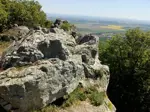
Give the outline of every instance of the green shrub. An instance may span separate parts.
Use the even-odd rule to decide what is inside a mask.
[[[70,23],[66,22],[64,23],[59,27],[65,31],[68,31],[72,29],[72,25]]]
[[[91,104],[95,106],[99,106],[103,104],[105,94],[103,93],[105,92],[98,92],[96,91],[92,93],[89,98],[91,102]]]
[[[65,101],[63,103],[60,107],[60,108],[64,108],[69,107],[73,105],[79,104],[80,101],[86,101],[84,100],[89,99],[92,105],[97,106],[101,105],[102,103],[103,105],[104,96],[105,98],[105,93],[103,92],[98,92],[96,88],[94,87],[85,88],[78,86],[77,89],[74,90],[71,94],[64,96]],[[32,111],[35,112],[58,112],[59,107],[58,109],[58,107],[54,105],[51,105],[39,111]]]
[[[46,107],[41,110],[35,111],[31,111],[34,112],[59,112],[59,108],[58,107],[54,105],[49,105],[51,106]]]
[[[63,107],[68,107],[78,102],[79,101],[85,101],[87,98],[86,94],[83,92],[85,91],[84,88],[81,88],[79,87],[75,90],[69,95],[65,97],[66,100],[64,104],[63,103]]]
[[[85,94],[89,95],[93,93],[94,92],[98,92],[96,88],[97,87],[92,86],[87,88],[86,87]]]
[[[10,28],[11,25],[16,24],[21,25],[25,25],[29,27],[33,27],[35,25],[39,25],[43,27],[50,27],[51,25],[51,23],[48,19],[47,21],[46,15],[42,10],[42,6],[40,5],[38,1],[32,0],[0,0],[0,31],[1,32],[6,29]]]
[[[63,105],[63,107],[68,107],[74,104],[75,104],[80,101],[86,101],[84,100],[89,99],[92,105],[97,106],[101,105],[101,103],[102,105],[104,100],[105,94],[104,92],[98,92],[98,90],[94,87],[84,88],[78,87],[76,90],[66,97],[67,100],[66,101]]]
[[[44,25],[46,28],[50,28],[52,26],[53,22],[49,20],[46,20]]]

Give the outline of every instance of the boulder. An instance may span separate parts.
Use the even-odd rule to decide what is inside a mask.
[[[49,30],[46,28],[42,28],[43,33],[49,33]]]
[[[60,26],[64,23],[68,23],[68,21],[59,19],[56,19],[56,20],[52,26],[51,28],[60,28]]]
[[[72,31],[71,34],[75,39],[77,36],[77,32],[76,31]]]
[[[41,26],[34,26],[34,30],[41,30],[42,29]]]
[[[26,26],[17,26],[19,27],[14,27],[14,30],[19,31],[20,35],[24,35],[28,33],[29,32],[29,28]]]
[[[58,58],[64,60],[66,60],[72,51],[76,43],[73,37],[64,32],[62,33],[61,33],[62,31],[61,30],[56,33],[52,33],[46,34],[40,30],[38,31],[32,31],[27,35],[19,41],[16,42],[11,45],[5,53],[3,53],[1,61],[2,62],[2,66],[4,69],[15,66],[22,66],[30,64],[36,61],[41,59]]]
[[[76,89],[79,84],[79,83],[86,87],[89,86],[99,85],[101,90],[102,91],[106,91],[106,87],[108,86],[108,81],[110,80],[105,77],[109,76],[109,72],[108,67],[100,64],[100,68],[96,69],[94,65],[92,66],[84,64],[83,66],[82,60],[80,55],[72,55],[74,56],[70,56],[68,60],[64,61],[57,58],[54,58],[46,60],[42,60],[38,61],[31,66],[25,66],[25,67],[21,69],[17,68],[12,68],[8,69],[5,71],[0,73],[0,104],[4,109],[8,111],[19,112],[28,112],[31,110],[40,109],[48,105],[54,101],[64,96],[69,94],[75,89]]]
[[[58,33],[57,34],[59,33],[62,34],[66,34],[63,29],[56,28],[52,28],[51,27],[50,32],[54,33]]]
[[[100,90],[106,92],[109,80],[109,70],[108,66],[101,64],[98,57],[98,44],[97,37],[92,35],[75,38],[71,35],[58,28],[52,28],[50,32],[45,33],[44,31],[40,30],[31,30],[24,36],[18,41],[14,41],[10,47],[4,52],[1,58],[1,67],[6,70],[0,72],[0,104],[4,109],[8,111],[19,112],[28,112],[32,110],[40,109],[50,104],[56,100],[65,96],[69,94],[76,89],[79,84],[92,86],[99,85]],[[111,112],[110,110],[105,112]]]
[[[84,44],[82,43],[86,44],[90,44],[88,45],[92,44],[96,44],[98,41],[99,37],[89,34],[88,35],[82,36],[81,35],[78,39],[77,37],[77,40],[76,40],[78,44]]]
[[[16,112],[29,112],[30,110],[37,109],[41,109],[41,108],[46,106],[51,103],[57,99],[62,97],[70,93],[78,86],[79,82],[82,78],[84,75],[82,64],[77,62],[78,61],[70,61],[72,60],[67,61],[63,61],[59,59],[50,59],[45,61],[45,60],[38,62],[38,65],[32,66],[24,69],[20,71],[14,68],[9,69],[4,72],[0,73],[0,105],[2,105],[4,109],[8,110],[8,111],[12,110]]]
[[[18,24],[14,24],[14,27],[18,27]]]
[[[16,40],[17,40],[21,39],[19,38],[26,35],[29,31],[28,27],[24,26],[17,26],[17,25],[16,23],[14,28],[13,26],[13,28],[3,32],[3,33],[0,34],[0,41],[4,41],[9,42]]]
[[[97,49],[98,51],[97,45],[85,45],[81,44],[83,45],[77,45],[75,48],[74,53],[77,54],[81,55],[82,59],[82,63],[83,62],[87,64],[92,65],[95,63],[95,59],[98,52]]]

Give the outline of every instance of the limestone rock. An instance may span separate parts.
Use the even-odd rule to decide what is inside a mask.
[[[18,31],[21,36],[27,34],[29,32],[29,28],[25,26],[17,26],[19,27],[14,27],[14,30]]]
[[[64,34],[65,33],[63,29],[53,28],[52,29],[51,27],[50,32],[55,33]]]
[[[83,45],[77,45],[75,48],[74,53],[76,54],[80,54],[82,58],[82,61],[85,63],[92,65],[95,63],[95,58],[98,52],[97,51],[98,47],[97,49],[97,45],[85,45],[81,44]]]
[[[18,27],[18,24],[14,24],[14,27]]]
[[[37,64],[39,65],[32,66],[20,71],[17,71],[17,69],[9,69],[4,72],[0,73],[0,100],[4,99],[0,103],[3,106],[3,103],[10,104],[6,107],[4,107],[6,110],[10,110],[14,108],[18,110],[14,110],[20,112],[27,112],[30,110],[35,109],[39,109],[51,103],[57,99],[64,96],[65,95],[70,93],[78,86],[79,82],[82,78],[84,75],[83,68],[81,64],[73,61],[62,61],[58,59],[49,59],[51,60],[41,61]]]
[[[24,26],[17,26],[17,23],[14,28],[13,26],[13,28],[3,32],[3,33],[0,34],[0,41],[10,41],[19,40],[20,38],[21,37],[27,34],[29,31],[28,27]]]
[[[34,26],[34,30],[41,30],[42,29],[41,26]]]
[[[82,43],[86,44],[90,44],[88,45],[95,44],[96,44],[98,40],[98,37],[90,34],[83,36],[80,37],[76,40],[78,44],[84,44]]]
[[[18,41],[11,45],[5,53],[4,52],[1,60],[3,69],[8,68],[14,66],[21,66],[30,64],[38,60],[43,59],[54,58],[58,58],[64,60],[66,60],[72,51],[74,46],[76,45],[76,43],[73,37],[64,32],[62,34],[60,30],[59,32],[61,33],[52,33],[46,34],[41,31],[32,31],[34,32],[30,32],[27,36],[21,39],[23,40]]]
[[[67,23],[69,22],[64,20],[58,19],[56,19],[56,20],[52,26],[51,28],[60,28],[60,27],[63,23]]]
[[[63,97],[65,95],[70,94],[74,90],[75,90],[79,83],[85,86],[93,86],[97,85],[101,91],[106,92],[109,80],[109,67],[100,63],[98,56],[98,44],[97,37],[92,35],[88,35],[78,38],[73,36],[61,29],[57,28],[52,28],[50,32],[46,32],[41,29],[31,30],[18,41],[14,41],[10,47],[5,51],[1,57],[1,63],[2,68],[7,70],[0,72],[0,104],[5,110],[9,111],[13,110],[13,112],[28,112],[32,110],[40,109],[50,104],[56,100]],[[103,108],[107,105],[103,105],[102,109]],[[109,110],[105,112],[110,112]],[[59,24],[59,21],[56,23]]]
[[[43,33],[49,33],[49,30],[46,28],[42,28]]]

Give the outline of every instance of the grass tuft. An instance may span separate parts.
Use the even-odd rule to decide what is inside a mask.
[[[98,91],[95,87],[91,87],[87,88],[78,87],[76,90],[66,97],[66,101],[63,105],[63,107],[68,107],[74,104],[78,104],[76,103],[80,101],[86,101],[84,100],[89,99],[92,105],[97,106],[98,106],[102,105],[104,100],[105,94],[105,92],[98,92]]]
[[[58,107],[59,106],[53,105],[52,105],[43,109],[39,111],[32,111],[35,112],[58,112],[58,110],[61,110],[59,109],[64,108],[69,107],[73,105],[77,105],[81,102],[79,101],[87,101],[85,100],[89,99],[91,104],[95,106],[99,106],[103,104],[105,95],[105,92],[100,92],[94,87],[84,88],[80,86],[78,86],[77,89],[74,90],[71,94],[64,96],[65,101],[64,101],[62,105]]]
[[[104,92],[98,92],[96,91],[92,93],[89,98],[91,102],[91,104],[95,106],[99,106],[103,104],[104,100],[104,96],[105,96]]]
[[[54,105],[50,105],[50,106],[43,108],[42,110],[32,111],[30,112],[59,112],[59,108],[58,107]]]

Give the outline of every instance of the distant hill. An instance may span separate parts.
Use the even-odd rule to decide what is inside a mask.
[[[47,13],[48,18],[54,20],[57,18],[66,19],[72,22],[81,22],[79,21],[83,22],[81,21],[94,22],[99,22],[103,21],[112,22],[120,23],[133,24],[149,24],[150,26],[150,21],[139,20],[127,19],[113,18],[103,17],[99,17],[87,16],[73,15],[58,14],[53,14]]]
[[[49,14],[47,13],[48,20],[49,19],[53,21],[57,18],[63,19],[68,21],[76,25],[77,28],[80,33],[109,33],[124,32],[128,29],[132,28],[139,27],[143,30],[146,31],[150,30],[150,21],[133,20],[129,19],[121,19],[113,18],[99,17],[83,16],[71,15],[55,14]]]

